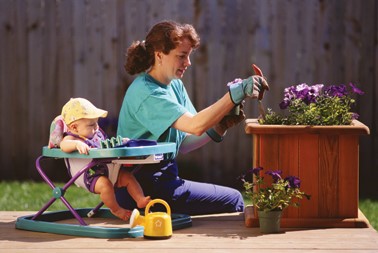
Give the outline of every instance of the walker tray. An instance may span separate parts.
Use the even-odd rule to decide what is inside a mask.
[[[176,143],[158,143],[155,145],[145,146],[141,146],[125,147],[125,146],[113,148],[94,148],[90,149],[89,154],[79,154],[78,152],[66,153],[58,148],[53,148],[43,147],[42,152],[42,156],[48,157],[59,158],[91,158],[95,159],[108,158],[114,158],[118,159],[120,158],[124,158],[128,159],[136,157],[145,157],[151,155],[158,155],[168,153],[172,153],[176,151]]]

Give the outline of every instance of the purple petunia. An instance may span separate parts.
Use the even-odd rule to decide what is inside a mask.
[[[346,85],[342,84],[340,85],[331,85],[326,88],[324,92],[327,96],[332,97],[340,97],[348,96],[349,94],[348,90]],[[349,85],[351,88],[351,93],[357,94],[359,95],[363,95],[364,93],[363,91],[356,87],[353,83],[349,83]]]
[[[304,197],[308,199],[311,197],[300,190],[300,184],[301,182],[298,177],[292,176],[287,176],[284,181],[281,176],[282,172],[281,170],[270,170],[264,173],[271,176],[273,180],[268,179],[269,183],[264,181],[265,177],[261,175],[262,167],[257,167],[248,169],[248,173],[253,173],[255,177],[250,181],[244,180],[244,176],[242,179],[243,185],[245,189],[245,194],[250,200],[255,208],[260,211],[274,211],[281,210],[281,211],[290,206],[294,206],[298,207],[301,203],[297,202]]]
[[[296,98],[296,90],[295,86],[291,86],[289,87],[284,89],[284,98],[282,102],[279,105],[281,109],[285,109],[290,105],[290,101]]]
[[[308,105],[308,104],[312,103],[316,103],[316,98],[320,95],[322,90],[324,86],[323,84],[318,84],[310,86],[305,83],[303,83],[298,85],[285,88],[284,93],[284,98],[282,102],[279,105],[281,109],[286,109],[290,104],[291,100],[295,99],[299,99],[301,100]]]
[[[293,176],[289,176],[285,178],[285,181],[288,181],[289,185],[287,186],[290,188],[300,188],[300,186],[301,180],[297,177]]]
[[[352,113],[352,118],[353,120],[357,120],[359,118],[359,114],[357,113]]]
[[[365,93],[363,91],[356,87],[353,83],[349,83],[349,85],[352,89],[352,92],[355,93],[359,95],[363,95]]]
[[[343,84],[339,84],[341,85],[331,85],[327,87],[324,91],[324,94],[328,96],[329,97],[340,97],[340,98],[345,96],[349,94],[348,93],[346,86]]]
[[[272,176],[273,182],[276,183],[279,179],[283,179],[281,177],[282,171],[280,170],[273,171],[271,170],[264,173],[271,176]]]
[[[365,93],[358,88],[353,83],[327,86],[323,84],[307,85],[305,82],[300,84],[291,86],[284,89],[284,98],[279,104],[280,110],[287,110],[289,111],[278,114],[270,109],[265,120],[260,119],[258,123],[271,125],[272,124],[297,125],[349,125],[351,121],[358,118],[358,114],[351,112],[352,107],[356,102],[352,95],[362,95]]]
[[[263,170],[263,167],[258,167],[250,169],[250,171],[248,171],[256,176],[258,176],[261,170]]]
[[[284,109],[288,109],[287,108],[290,104],[290,99],[286,98],[283,99],[283,100],[279,105],[280,108],[284,110]]]

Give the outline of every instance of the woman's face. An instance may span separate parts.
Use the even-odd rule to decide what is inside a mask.
[[[186,37],[179,46],[172,50],[167,54],[160,53],[161,59],[158,59],[158,64],[161,63],[161,73],[164,80],[165,78],[165,83],[169,84],[171,80],[176,79],[182,78],[187,68],[187,67],[191,65],[190,58],[189,58],[192,51],[192,46],[189,40]]]

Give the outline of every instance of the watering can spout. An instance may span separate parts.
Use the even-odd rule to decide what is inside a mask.
[[[141,215],[138,209],[134,209],[131,215],[130,220],[130,224],[131,228],[133,228],[137,226],[144,226],[145,224],[145,217]]]

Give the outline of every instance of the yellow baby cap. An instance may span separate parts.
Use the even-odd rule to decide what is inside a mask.
[[[91,102],[86,99],[82,98],[72,98],[63,106],[61,115],[62,115],[64,122],[68,125],[77,120],[82,119],[90,119],[103,117],[103,118],[107,116],[108,112],[104,110],[98,108],[94,106]]]

